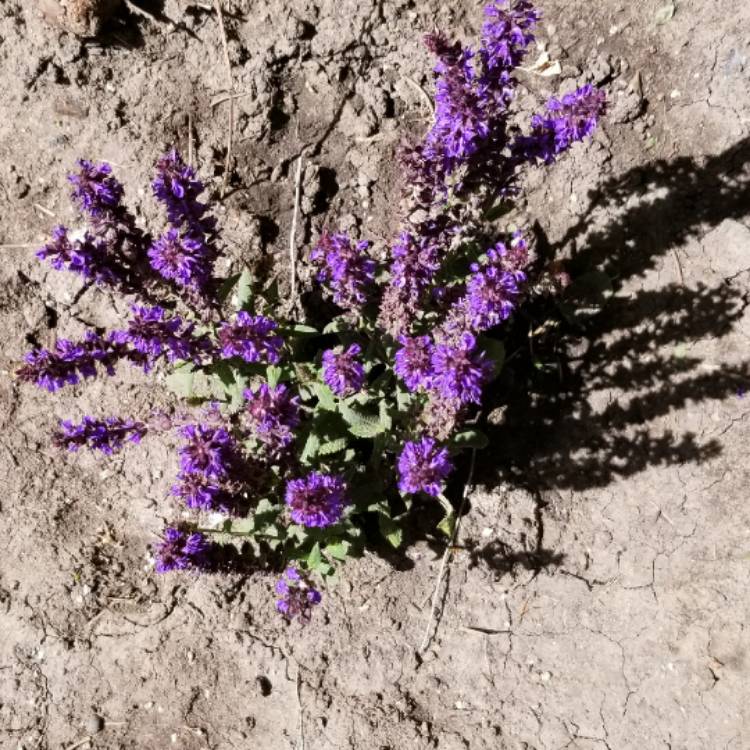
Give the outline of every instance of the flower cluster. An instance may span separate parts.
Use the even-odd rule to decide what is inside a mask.
[[[55,391],[67,385],[77,385],[82,379],[93,378],[98,374],[97,365],[104,368],[108,375],[114,375],[116,362],[125,355],[125,350],[110,340],[106,340],[94,332],[88,331],[83,341],[75,342],[65,339],[59,339],[52,349],[37,348],[26,354],[24,364],[16,373],[22,381],[30,382],[51,392]]]
[[[233,321],[222,323],[217,335],[222,357],[227,358],[238,357],[249,363],[255,363],[262,362],[276,364],[280,361],[283,338],[276,333],[278,326],[276,322],[264,316],[253,316],[244,311],[238,311]]]
[[[443,491],[444,481],[454,468],[447,450],[439,446],[437,442],[431,437],[423,437],[418,441],[412,441],[406,442],[398,459],[399,480],[398,485],[401,492],[409,494],[422,492],[437,498]]]
[[[339,233],[335,234],[323,233],[318,244],[310,254],[310,260],[318,267],[317,280],[326,285],[335,303],[346,310],[359,310],[368,300],[368,296],[374,284],[376,265],[375,261],[368,257],[367,252],[371,243],[364,241],[355,244],[346,234]]]
[[[537,159],[548,164],[554,161],[574,143],[583,140],[592,134],[605,109],[606,101],[604,92],[588,84],[569,94],[564,95],[561,99],[553,98],[547,103],[547,113],[534,115],[531,121],[531,135],[519,137],[513,147],[521,158],[531,161]]]
[[[485,387],[502,368],[504,342],[513,342],[514,356],[527,357],[522,345],[541,308],[550,316],[549,296],[562,293],[570,280],[555,259],[538,259],[521,233],[497,228],[519,188],[521,171],[553,162],[574,143],[590,136],[605,109],[604,94],[590,85],[551,101],[525,133],[509,125],[509,109],[516,85],[515,72],[530,45],[539,15],[528,0],[490,0],[478,45],[468,46],[433,32],[425,41],[435,56],[435,118],[422,141],[400,151],[405,179],[401,222],[385,263],[368,240],[355,241],[346,234],[324,232],[309,255],[314,277],[338,308],[306,309],[303,320],[275,319],[276,290],[251,284],[246,271],[223,280],[215,275],[222,240],[196,170],[172,149],[157,161],[151,192],[166,214],[165,226],[152,236],[139,229],[124,202],[125,193],[108,164],[81,161],[71,179],[73,201],[88,225],[79,231],[57,226],[37,257],[88,282],[132,293],[129,318],[109,332],[90,330],[78,341],[62,338],[49,347],[30,350],[18,371],[19,379],[52,391],[113,371],[121,361],[167,375],[166,385],[187,404],[145,419],[86,416],[79,422],[62,420],[53,441],[71,452],[85,448],[109,455],[158,431],[177,430],[177,468],[169,506],[181,521],[168,524],[153,549],[156,572],[271,568],[285,571],[276,585],[276,609],[289,621],[307,622],[322,598],[311,576],[328,577],[346,556],[361,553],[376,527],[393,546],[401,544],[401,523],[417,493],[448,510],[453,454],[482,436],[458,429],[481,408]]]
[[[243,393],[246,403],[244,417],[251,432],[263,444],[270,458],[278,459],[287,452],[294,441],[294,431],[301,422],[299,397],[293,395],[289,388],[283,384],[272,387],[263,382],[256,390],[248,389]]]
[[[84,446],[110,456],[119,451],[126,442],[139,443],[147,430],[146,424],[138,421],[113,417],[107,418],[103,420],[85,416],[79,424],[68,420],[61,421],[59,432],[53,437],[56,445],[73,452]]]
[[[312,472],[305,477],[289,481],[286,486],[285,501],[290,510],[290,517],[294,522],[307,527],[326,527],[336,523],[341,518],[344,508],[349,502],[346,495],[346,485],[343,479],[339,476],[328,475],[317,472]]]
[[[320,603],[321,599],[321,593],[311,586],[308,580],[300,574],[299,570],[293,566],[289,566],[280,580],[276,582],[275,591],[279,597],[276,603],[276,609],[290,621],[296,619],[305,625],[310,619],[312,607]]]
[[[152,187],[154,195],[165,207],[170,227],[149,247],[148,256],[152,268],[162,277],[173,282],[187,294],[189,298],[201,304],[209,299],[213,285],[213,270],[218,251],[213,241],[216,221],[208,212],[208,205],[200,201],[198,196],[204,191],[204,185],[196,176],[195,170],[184,162],[175,149],[158,160]]]
[[[154,546],[155,568],[158,573],[166,573],[172,571],[194,569],[200,570],[208,568],[211,549],[211,544],[201,532],[191,532],[175,527],[166,527],[163,533],[162,539]]]
[[[340,348],[327,350],[322,354],[323,374],[324,381],[337,396],[344,397],[357,393],[362,389],[365,381],[365,370],[359,359],[363,349],[357,344],[351,344],[347,349]]]

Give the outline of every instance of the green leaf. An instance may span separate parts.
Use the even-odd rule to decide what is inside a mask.
[[[445,534],[448,538],[452,538],[456,523],[456,514],[452,511],[447,514],[437,526],[438,530]]]
[[[266,372],[266,376],[269,387],[274,388],[278,385],[283,373],[283,369],[276,365],[268,365]]]
[[[488,436],[481,431],[474,429],[470,429],[458,433],[454,436],[451,442],[454,447],[460,450],[467,448],[471,448],[479,450],[486,448],[489,443]]]
[[[317,455],[321,456],[325,456],[334,454],[344,450],[347,448],[347,439],[342,437],[322,443],[319,448]]]
[[[401,546],[403,539],[403,532],[398,523],[385,514],[380,513],[378,517],[379,523],[379,530],[386,540],[395,548],[397,548]]]
[[[293,325],[284,327],[283,331],[289,335],[299,337],[307,337],[318,336],[319,334],[318,330],[314,327],[302,324],[295,324]]]
[[[323,561],[320,546],[318,542],[316,542],[310,552],[307,558],[307,565],[310,570],[316,571],[320,568]]]
[[[337,333],[343,330],[346,330],[349,326],[343,321],[339,319],[335,319],[324,327],[323,332],[324,334]]]
[[[348,424],[350,432],[357,437],[364,438],[371,438],[381,433],[386,429],[380,417],[354,408],[342,401],[339,404],[339,411]]]
[[[320,407],[328,411],[336,411],[337,408],[336,399],[330,388],[325,384],[318,382],[314,382],[312,385],[313,390],[318,400]]]
[[[320,438],[318,436],[315,432],[310,432],[306,440],[300,459],[303,463],[307,463],[317,455],[321,444]]]
[[[513,204],[510,201],[500,200],[489,209],[485,214],[485,220],[492,222],[506,214],[513,208]]]
[[[166,377],[166,384],[170,391],[184,398],[191,398],[193,394],[194,378],[195,374],[192,368],[178,368]]]
[[[241,310],[249,308],[252,298],[252,290],[253,278],[251,273],[246,267],[241,273],[238,280],[236,293],[235,306],[237,310]]]
[[[334,558],[334,559],[342,561],[346,559],[352,546],[350,542],[346,540],[341,540],[327,545],[324,550],[327,556]]]
[[[228,299],[232,291],[240,279],[241,274],[237,273],[225,279],[217,292],[217,297],[220,302],[223,303]]]

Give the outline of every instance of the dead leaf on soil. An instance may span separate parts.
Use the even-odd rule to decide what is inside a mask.
[[[655,14],[655,21],[657,25],[663,25],[672,19],[676,10],[674,3],[669,3],[660,7]]]

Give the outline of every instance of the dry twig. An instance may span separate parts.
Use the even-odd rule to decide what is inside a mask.
[[[215,7],[218,19],[225,62],[230,95],[229,100],[230,104],[226,154],[220,195],[223,199],[226,190],[229,174],[233,144],[234,116],[234,101],[235,103],[232,69],[222,9],[221,0],[214,0]]]
[[[297,160],[297,166],[295,180],[295,194],[292,220],[292,224],[290,232],[289,249],[291,285],[291,304],[293,308],[296,301],[296,291],[297,281],[296,264],[297,260],[296,237],[301,195],[302,169],[302,164],[303,158],[301,153]]]
[[[433,635],[433,621],[435,624],[435,633],[443,612],[438,610],[439,597],[446,569],[449,560],[456,547],[456,543],[460,529],[460,525],[463,512],[472,485],[476,454],[476,449],[472,449],[469,470],[452,535],[443,555],[432,599],[430,610],[430,617],[427,624],[422,641],[418,649],[419,653],[423,653],[431,643]]]
[[[303,717],[303,710],[301,698],[301,689],[302,685],[301,676],[301,670],[298,664],[296,683],[296,693],[298,705],[298,733],[299,739],[297,747],[297,750],[305,750],[304,726]]]

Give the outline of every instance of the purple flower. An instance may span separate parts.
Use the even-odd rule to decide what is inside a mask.
[[[204,189],[203,183],[196,178],[195,170],[186,164],[178,152],[174,149],[157,160],[156,175],[152,183],[152,187],[155,197],[165,205],[169,222],[176,229],[183,227],[200,236],[213,233],[215,227],[215,219],[207,215],[207,206],[196,198]]]
[[[366,255],[371,243],[364,241],[354,244],[348,236],[342,233],[332,234],[325,232],[321,237],[317,246],[310,254],[310,260],[320,268],[316,279],[328,287],[336,304],[347,310],[357,310],[367,302],[369,292],[374,283],[376,263]]]
[[[444,481],[453,468],[447,449],[439,447],[438,443],[431,437],[422,437],[418,442],[406,442],[398,459],[399,480],[398,485],[401,492],[410,494],[422,492],[437,498],[443,490]]]
[[[554,98],[547,103],[547,112],[543,115],[533,115],[531,122],[532,129],[530,136],[520,136],[512,147],[520,159],[530,161],[538,159],[547,164],[551,163],[574,143],[582,140],[593,133],[599,119],[604,113],[606,105],[606,94],[602,91],[588,84],[572,93],[567,94],[560,99]]]
[[[53,438],[56,445],[75,452],[82,446],[86,446],[93,450],[97,450],[107,455],[111,455],[120,450],[126,441],[138,443],[147,431],[146,425],[141,422],[112,417],[101,420],[86,416],[77,424],[67,420],[60,421],[60,430]]]
[[[163,278],[171,280],[183,287],[190,287],[201,294],[212,277],[214,258],[214,252],[202,239],[190,234],[182,234],[175,228],[166,231],[151,247],[148,252],[151,265]]]
[[[36,256],[42,260],[49,260],[54,270],[67,270],[80,275],[87,280],[103,285],[118,285],[124,280],[124,272],[119,260],[108,253],[108,244],[86,232],[81,239],[71,240],[65,227],[58,226],[53,229],[52,240],[37,252]]]
[[[222,356],[226,358],[239,357],[248,363],[263,362],[275,364],[279,362],[281,358],[280,351],[283,345],[283,339],[274,333],[277,329],[277,323],[265,316],[252,316],[243,310],[236,314],[234,321],[223,323],[218,332],[218,337]]]
[[[183,474],[202,474],[207,477],[221,479],[227,477],[231,472],[233,466],[236,462],[236,444],[230,434],[222,427],[215,427],[191,424],[181,428],[180,434],[186,441],[179,451],[181,470]]]
[[[113,342],[104,340],[94,332],[88,332],[82,342],[74,342],[64,339],[58,339],[53,350],[35,349],[25,355],[25,363],[16,373],[22,381],[30,382],[51,392],[55,391],[66,385],[75,385],[83,378],[95,377],[97,373],[97,364],[101,365],[109,375],[114,374],[114,364],[126,354],[125,348]]]
[[[172,488],[171,493],[185,502],[186,506],[192,509],[209,510],[225,510],[231,506],[231,500],[228,494],[216,478],[200,471],[180,472],[178,481]]]
[[[249,427],[268,452],[269,456],[277,458],[285,452],[295,439],[294,429],[300,424],[300,402],[298,396],[294,396],[286,385],[280,384],[273,388],[264,382],[254,391],[249,389],[243,392],[247,403],[244,414]]]
[[[289,507],[292,520],[296,523],[309,527],[327,527],[337,522],[341,517],[344,507],[349,502],[346,496],[346,484],[340,476],[328,475],[316,472],[312,472],[306,477],[289,481],[286,486],[285,501]]]
[[[209,553],[212,546],[201,532],[190,532],[173,527],[166,527],[163,533],[162,540],[154,546],[155,570],[159,573],[166,573],[174,570],[197,569],[205,569],[209,563]]]
[[[106,163],[94,163],[80,158],[77,163],[80,172],[68,176],[69,181],[73,187],[72,194],[73,201],[82,212],[87,214],[94,220],[106,220],[120,204],[123,194],[123,186],[113,177],[111,167]]]
[[[518,303],[526,277],[524,271],[507,269],[505,261],[508,251],[503,243],[499,243],[488,251],[486,263],[482,265],[476,263],[471,266],[472,274],[468,282],[465,297],[458,302],[458,308],[465,312],[466,324],[479,333],[493,327],[510,317]]]
[[[435,222],[425,222],[411,232],[403,232],[391,248],[390,282],[384,291],[379,314],[379,321],[383,327],[394,335],[404,330],[415,315],[440,266],[439,247],[445,241],[447,233]]]
[[[297,568],[290,566],[284,572],[280,580],[276,583],[275,592],[279,597],[276,602],[276,609],[290,621],[296,619],[305,624],[310,621],[312,607],[320,603],[322,594],[311,586],[308,580],[300,574]]]
[[[179,316],[167,317],[166,311],[158,306],[148,307],[135,305],[131,307],[132,317],[126,330],[112,332],[109,337],[113,342],[123,345],[129,345],[136,354],[134,360],[142,365],[146,372],[150,369],[155,359],[163,355],[171,362],[177,360],[195,360],[208,348],[205,338],[194,336],[194,324],[185,324]]]
[[[434,374],[431,384],[432,389],[448,400],[457,400],[463,403],[480,403],[482,386],[489,376],[492,366],[483,353],[477,351],[476,340],[472,334],[466,332],[461,335],[456,343],[441,343],[436,346],[432,356],[432,366]]]
[[[429,335],[413,337],[402,335],[398,340],[402,347],[395,354],[394,372],[403,380],[409,390],[413,392],[423,388],[428,388],[432,375],[432,357],[434,346]]]
[[[361,347],[357,344],[352,344],[342,352],[341,348],[325,350],[322,357],[323,371],[323,378],[325,382],[337,396],[345,397],[361,391],[365,381],[365,372],[361,363],[356,359],[361,352]]]

